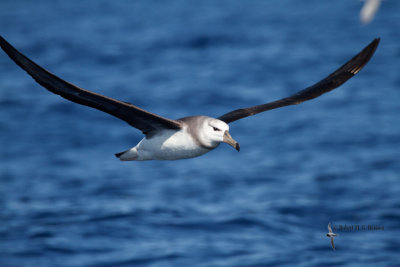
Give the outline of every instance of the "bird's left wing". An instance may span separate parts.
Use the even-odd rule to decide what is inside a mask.
[[[331,238],[331,244],[334,251],[335,249],[334,239],[332,236]]]
[[[8,43],[4,38],[0,36],[0,46],[14,62],[27,72],[31,76],[41,85],[50,91],[63,97],[73,102],[94,108],[110,114],[126,122],[132,126],[140,130],[145,134],[158,129],[180,129],[182,126],[181,122],[174,120],[168,119],[142,109],[132,104],[117,100],[83,89],[56,76],[43,68],[25,56]]]
[[[275,101],[264,104],[254,106],[235,110],[217,118],[227,123],[228,123],[269,110],[285,106],[297,104],[313,99],[338,87],[359,72],[368,62],[374,53],[379,43],[380,38],[375,39],[358,54],[334,72],[317,83],[288,97]]]

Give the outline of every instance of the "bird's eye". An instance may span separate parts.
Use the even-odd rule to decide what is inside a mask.
[[[213,130],[216,131],[221,131],[221,130],[215,127],[213,127]]]

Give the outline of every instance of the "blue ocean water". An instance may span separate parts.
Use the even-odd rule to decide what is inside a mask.
[[[43,89],[0,50],[0,266],[302,266],[395,266],[399,264],[400,240],[400,82],[400,1],[384,0],[374,20],[368,26],[359,23],[360,1],[297,1],[291,0],[251,1],[55,1],[1,0],[0,5],[0,34],[24,53],[57,75],[86,89],[129,102],[166,117],[178,118],[190,115],[218,116],[235,109],[278,99],[314,83],[340,66],[376,37],[381,37],[381,44],[369,64],[354,78],[338,89],[317,99],[300,105],[273,110],[231,124],[231,135],[242,144],[240,154],[226,144],[201,157],[179,161],[119,162],[113,154],[134,146],[142,137],[140,132],[107,114],[71,103]],[[328,222],[332,222],[338,235],[334,252],[326,235]],[[344,230],[343,226],[360,226],[360,231]],[[368,226],[378,226],[377,230],[368,230]]]

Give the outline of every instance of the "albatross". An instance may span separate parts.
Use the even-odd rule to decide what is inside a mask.
[[[234,110],[217,118],[205,116],[190,116],[174,120],[152,113],[130,103],[121,101],[83,89],[58,77],[37,64],[21,53],[3,38],[0,35],[0,46],[15,63],[24,70],[38,83],[53,93],[73,102],[100,110],[120,119],[142,132],[145,136],[135,147],[114,155],[122,161],[165,160],[176,160],[197,157],[213,150],[222,142],[227,144],[239,151],[240,147],[238,142],[231,137],[229,130],[229,124],[240,119],[273,109],[301,103],[315,98],[340,86],[360,71],[367,63],[374,53],[381,39],[376,38],[360,52],[334,72],[315,84],[287,97],[272,102]]]

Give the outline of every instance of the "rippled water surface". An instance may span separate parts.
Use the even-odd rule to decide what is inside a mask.
[[[226,144],[199,158],[179,161],[119,162],[113,154],[134,146],[142,137],[140,132],[107,114],[71,103],[45,90],[22,71],[1,51],[0,64],[0,266],[333,266],[345,264],[356,266],[394,266],[399,263],[400,237],[400,1],[384,0],[374,20],[368,26],[359,23],[360,1],[277,1],[21,1],[1,0],[0,5],[0,34],[31,58],[58,75],[86,89],[129,102],[169,118],[197,115],[219,116],[233,109],[275,100],[310,85],[337,68],[376,37],[382,39],[376,54],[359,74],[339,89],[302,105],[273,110],[232,124],[230,134],[242,144],[240,154]],[[337,250],[333,251],[326,235],[328,221],[335,225]],[[339,226],[379,226],[381,230],[340,231]]]

